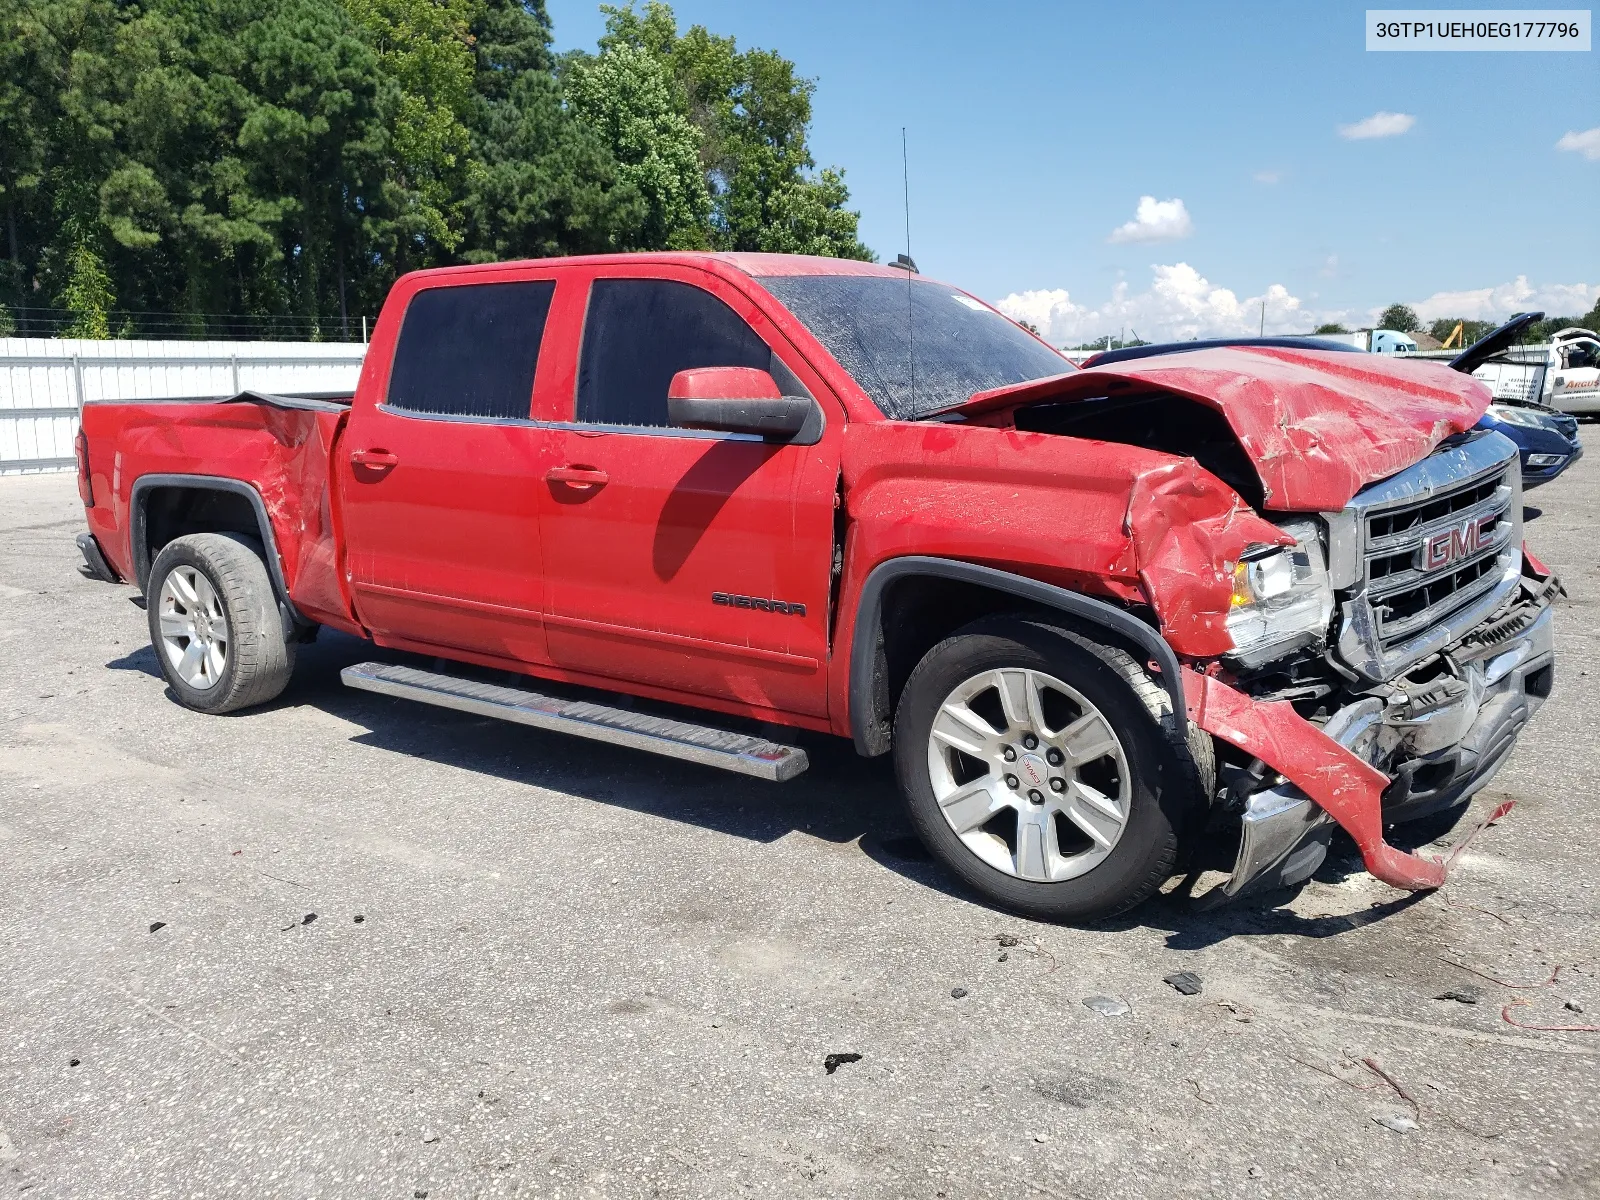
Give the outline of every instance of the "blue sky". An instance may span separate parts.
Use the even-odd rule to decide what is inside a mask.
[[[679,0],[678,20],[782,52],[818,82],[811,142],[818,164],[844,167],[864,240],[886,259],[903,249],[900,127],[910,141],[911,249],[921,268],[1038,322],[1060,343],[1132,327],[1145,338],[1254,330],[1266,298],[1268,332],[1307,329],[1323,318],[1368,322],[1372,310],[1396,300],[1419,304],[1424,316],[1495,316],[1534,306],[1581,313],[1600,291],[1600,132],[1558,151],[1563,136],[1600,128],[1600,53],[1366,53],[1362,4],[986,4]],[[604,18],[589,0],[548,0],[558,49],[593,48]],[[1339,131],[1383,112],[1394,135],[1349,139]]]

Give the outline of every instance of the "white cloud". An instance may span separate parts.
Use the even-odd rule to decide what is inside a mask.
[[[1556,150],[1574,152],[1580,154],[1589,161],[1600,161],[1600,126],[1580,132],[1568,131],[1556,144]]]
[[[1264,300],[1266,334],[1304,334],[1325,323],[1340,323],[1350,328],[1373,326],[1383,307],[1330,309],[1291,294],[1282,284],[1272,284],[1261,294],[1240,298],[1233,290],[1215,285],[1185,262],[1152,266],[1151,286],[1136,293],[1125,280],[1116,283],[1103,303],[1080,302],[1065,288],[1029,290],[1008,295],[994,305],[1010,317],[1036,325],[1044,338],[1057,346],[1075,346],[1108,335],[1121,336],[1124,330],[1148,341],[1181,341],[1199,337],[1255,335],[1261,327]],[[1600,284],[1533,284],[1523,275],[1512,282],[1478,289],[1438,293],[1410,304],[1425,323],[1445,317],[1501,321],[1516,312],[1541,310],[1552,316],[1576,316],[1588,312],[1600,294]]]
[[[1184,202],[1177,198],[1160,201],[1149,195],[1141,197],[1138,203],[1135,219],[1120,226],[1111,233],[1108,239],[1111,243],[1146,243],[1179,240],[1193,234],[1193,224]]]
[[[1254,173],[1252,177],[1256,182],[1267,185],[1274,185],[1280,182],[1282,177],[1281,172],[1274,170],[1262,170]]]
[[[1125,328],[1148,341],[1186,340],[1197,337],[1254,334],[1261,328],[1263,300],[1267,333],[1305,332],[1314,322],[1282,284],[1273,284],[1261,295],[1239,299],[1232,290],[1213,285],[1187,263],[1154,266],[1151,288],[1135,294],[1125,281],[1116,283],[1108,300],[1100,305],[1078,304],[1066,289],[1032,290],[1009,295],[995,305],[1012,318],[1036,325],[1045,339],[1057,345],[1075,345],[1107,334],[1118,335]]]
[[[1338,127],[1339,136],[1347,140],[1359,140],[1390,137],[1404,134],[1414,126],[1416,118],[1408,114],[1380,111],[1360,121]]]
[[[1410,304],[1424,322],[1445,318],[1460,318],[1495,321],[1504,320],[1516,312],[1541,310],[1550,316],[1580,315],[1589,311],[1600,292],[1600,286],[1585,283],[1532,285],[1526,276],[1520,274],[1514,281],[1491,287],[1453,292],[1437,292],[1426,299]],[[1381,307],[1371,310],[1371,320],[1381,311]]]

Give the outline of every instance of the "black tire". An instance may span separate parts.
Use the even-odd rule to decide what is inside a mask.
[[[1126,652],[1065,630],[1019,618],[988,618],[956,633],[931,649],[908,679],[897,708],[893,743],[896,771],[913,826],[930,852],[958,878],[998,905],[1028,917],[1059,922],[1086,922],[1118,915],[1142,903],[1176,871],[1188,832],[1197,827],[1215,771],[1210,738],[1173,714],[1168,693]],[[1042,671],[1069,685],[1098,709],[1120,741],[1128,769],[1126,819],[1119,839],[1101,861],[1079,876],[1054,882],[1031,881],[995,868],[967,847],[945,818],[936,799],[929,766],[929,738],[941,705],[960,685],[983,672],[1008,667]]]
[[[199,533],[176,538],[163,548],[152,566],[146,590],[148,622],[153,646],[163,675],[178,700],[188,708],[211,714],[229,713],[265,703],[279,696],[290,681],[295,657],[295,643],[286,638],[278,600],[258,542],[236,533]],[[226,626],[226,649],[223,666],[209,686],[195,686],[183,678],[162,639],[163,589],[172,571],[186,567],[203,576],[215,594]]]

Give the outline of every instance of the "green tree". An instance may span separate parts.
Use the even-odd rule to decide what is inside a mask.
[[[1421,328],[1421,324],[1414,310],[1409,306],[1397,303],[1391,305],[1383,311],[1378,320],[1377,328],[1393,330],[1404,333],[1415,332]]]
[[[1346,334],[1351,332],[1341,324],[1335,322],[1319,325],[1314,331],[1314,335],[1335,334]]]
[[[1459,323],[1462,327],[1462,336],[1451,344],[1451,348],[1463,349],[1479,340],[1495,327],[1495,323],[1491,322],[1461,318],[1443,318],[1430,323],[1427,330],[1431,336],[1443,343],[1450,338]]]
[[[682,35],[665,4],[611,11],[598,52],[555,59],[542,0],[0,0],[0,302],[8,307],[66,305],[76,331],[122,330],[133,313],[162,313],[163,329],[207,333],[206,314],[298,319],[300,331],[351,333],[354,313],[373,313],[400,271],[454,262],[606,250],[705,247],[865,256],[841,171],[815,169],[806,142],[814,86],[774,51],[745,49],[696,25]]]
[[[606,47],[596,58],[572,61],[567,72],[568,93],[577,114],[599,134],[616,160],[619,179],[636,190],[643,202],[643,218],[629,239],[633,248],[694,249],[708,246],[711,199],[699,166],[699,131],[676,107],[670,82],[661,62],[642,48],[621,44]]]
[[[652,0],[642,8],[602,5],[608,28],[601,40],[602,54],[625,47],[644,52],[664,67],[679,112],[693,122],[700,135],[699,155],[711,201],[710,240],[718,249],[745,251],[796,252],[866,259],[875,257],[857,238],[859,215],[847,209],[848,193],[842,171],[830,167],[817,174],[807,141],[815,83],[797,75],[794,63],[767,49],[739,50],[734,38],[717,36],[697,24],[680,35],[671,7]]]
[[[458,253],[468,261],[608,251],[634,244],[627,232],[638,229],[645,219],[645,203],[634,185],[620,178],[617,163],[602,135],[567,107],[549,50],[550,30],[542,5],[512,0],[484,0],[470,30],[476,63],[475,102],[469,123],[476,166],[465,199],[465,239]]]
[[[110,315],[114,300],[110,280],[98,256],[85,239],[72,246],[67,255],[66,280],[60,296],[61,305],[72,314],[71,324],[63,331],[63,336],[88,339],[106,339],[110,337]]]
[[[469,30],[477,7],[475,0],[345,0],[345,5],[370,46],[376,50],[379,69],[398,87],[398,96],[389,118],[390,147],[397,170],[395,181],[406,193],[407,231],[450,251],[459,243],[459,207],[472,167],[470,137],[466,124],[472,110],[476,69]]]

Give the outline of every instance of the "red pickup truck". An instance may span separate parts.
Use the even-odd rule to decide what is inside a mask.
[[[804,749],[768,739],[774,725],[851,738],[862,755],[892,753],[911,821],[933,855],[996,903],[1042,918],[1083,921],[1130,908],[1177,873],[1187,848],[1207,836],[1236,839],[1236,865],[1213,899],[1306,879],[1323,857],[1334,823],[1350,832],[1375,876],[1402,888],[1438,887],[1446,864],[1387,845],[1385,826],[1460,806],[1491,777],[1553,682],[1552,576],[1524,551],[1517,450],[1501,435],[1472,429],[1490,400],[1484,385],[1438,366],[1286,346],[1212,346],[1081,369],[978,298],[904,269],[798,256],[648,253],[419,271],[398,281],[383,309],[354,395],[88,404],[78,442],[88,571],[144,590],[152,640],[174,697],[214,714],[270,701],[288,684],[296,649],[323,626],[462,666],[456,671],[367,662],[344,671],[349,685],[784,780],[806,768]],[[506,671],[556,682],[544,692],[507,685]]]

